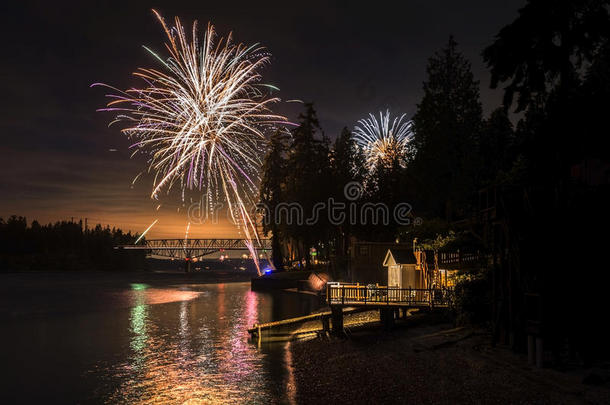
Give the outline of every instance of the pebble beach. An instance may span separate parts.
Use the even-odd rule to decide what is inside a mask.
[[[386,332],[376,325],[348,329],[346,338],[320,337],[312,340],[291,342],[291,346],[297,404],[339,403],[360,404],[535,404],[597,404],[610,403],[610,387],[606,384],[602,386],[583,385],[581,377],[548,369],[537,369],[528,365],[525,356],[516,355],[505,347],[492,347],[485,331],[456,327],[441,320],[430,322],[414,317],[412,321]]]

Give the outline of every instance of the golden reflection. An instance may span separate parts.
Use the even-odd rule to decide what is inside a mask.
[[[200,404],[273,403],[281,393],[271,391],[272,386],[285,379],[285,375],[272,377],[264,366],[265,355],[248,342],[247,328],[260,319],[261,295],[251,292],[248,286],[241,284],[191,286],[202,291],[186,291],[175,289],[131,288],[132,302],[129,319],[131,358],[118,372],[122,382],[107,402],[113,403],[166,404]],[[294,378],[288,374],[288,403],[294,403]],[[280,358],[280,362],[291,361],[290,357]],[[265,302],[263,306],[268,307],[269,303]]]
[[[146,342],[147,338],[146,333],[146,327],[147,307],[146,303],[141,305],[138,305],[132,308],[131,312],[130,321],[131,328],[130,329],[133,335],[131,343],[131,347],[136,353],[140,353],[144,349]]]
[[[146,343],[148,339],[146,328],[147,318],[147,308],[145,294],[144,292],[148,286],[144,284],[131,284],[133,299],[135,303],[130,312],[130,331],[132,335],[130,346],[135,355],[133,365],[136,369],[140,370],[144,362],[142,354],[146,347]]]
[[[292,404],[296,404],[296,382],[294,374],[294,370],[292,364],[292,353],[290,349],[290,341],[285,343],[284,352],[284,357],[286,368],[287,373],[286,382],[286,391],[287,399],[288,403]]]

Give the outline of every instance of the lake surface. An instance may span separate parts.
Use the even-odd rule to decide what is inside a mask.
[[[110,280],[98,274],[92,280],[81,276],[0,276],[0,311],[3,326],[0,334],[3,387],[0,396],[2,403],[34,402],[81,403],[250,403],[292,403],[294,396],[289,352],[285,343],[270,344],[259,349],[248,341],[247,328],[258,322],[306,314],[317,307],[317,301],[308,297],[291,293],[268,294],[251,292],[249,283],[200,284],[196,283],[144,282],[124,276]]]

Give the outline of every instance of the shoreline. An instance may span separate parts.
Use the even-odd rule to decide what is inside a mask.
[[[397,327],[385,333],[379,325],[353,329],[345,339],[318,338],[304,341],[292,341],[290,346],[296,393],[296,402],[300,404],[314,404],[323,402],[342,403],[415,403],[419,404],[508,403],[606,403],[610,397],[610,385],[593,386],[582,384],[582,375],[547,369],[538,369],[528,365],[525,356],[515,354],[505,347],[491,347],[488,333],[482,329],[458,328],[441,319],[420,318]]]

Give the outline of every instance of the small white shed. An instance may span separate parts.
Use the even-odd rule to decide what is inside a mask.
[[[411,250],[398,250],[388,249],[382,266],[387,267],[388,275],[388,281],[387,285],[390,287],[407,288],[415,288],[413,289],[425,288],[424,285],[423,272],[417,269],[414,255]]]

